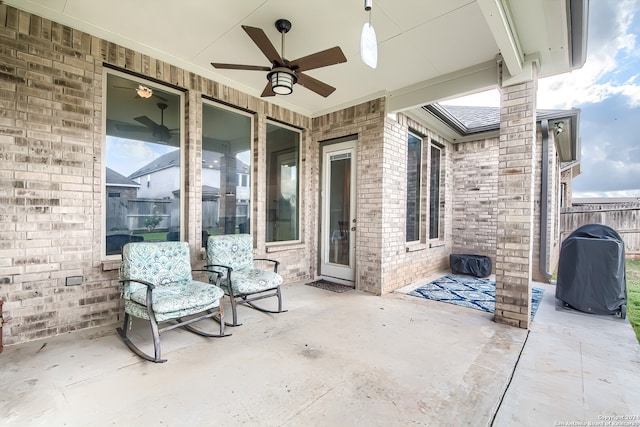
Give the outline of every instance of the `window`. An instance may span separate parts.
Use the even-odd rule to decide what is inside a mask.
[[[422,139],[414,134],[409,133],[407,143],[407,178],[406,213],[406,242],[414,242],[420,240],[420,225],[421,203],[421,171]]]
[[[179,92],[126,75],[109,71],[106,75],[106,97],[105,194],[105,255],[119,255],[124,242],[144,240],[179,240],[180,220],[181,162],[181,148],[182,101]],[[139,96],[136,91],[141,85],[149,89],[150,96],[145,98]],[[153,176],[154,186],[150,185]]]
[[[203,126],[202,135],[202,234],[204,247],[209,235],[250,233],[251,177],[252,116],[221,105],[204,101],[203,105],[202,118]]]
[[[432,143],[430,153],[430,177],[429,200],[429,239],[437,239],[441,237],[441,226],[440,228],[441,215],[441,148],[433,144]]]
[[[294,241],[299,240],[299,170],[300,132],[270,123],[267,123],[267,130],[266,153],[267,165],[266,242]]]

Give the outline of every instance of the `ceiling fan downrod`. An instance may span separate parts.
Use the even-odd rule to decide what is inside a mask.
[[[292,26],[291,22],[285,19],[278,19],[275,24],[276,28],[281,34],[281,57],[285,62],[285,34],[290,30]]]

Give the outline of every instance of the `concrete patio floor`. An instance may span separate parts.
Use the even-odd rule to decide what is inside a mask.
[[[95,328],[5,348],[0,357],[0,425],[135,426],[253,425],[258,426],[366,426],[553,425],[562,421],[598,420],[598,416],[640,416],[640,348],[627,321],[578,314],[556,307],[553,286],[536,284],[546,291],[530,332],[494,323],[491,314],[396,293],[381,297],[354,291],[339,294],[298,283],[282,287],[288,313],[269,315],[240,307],[243,326],[228,329],[234,336],[220,339],[206,339],[182,330],[169,331],[161,337],[166,364],[155,364],[141,360],[124,345],[114,331],[117,325]],[[133,332],[146,331],[144,322],[135,323]]]

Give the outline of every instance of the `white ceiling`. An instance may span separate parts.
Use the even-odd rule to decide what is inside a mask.
[[[291,60],[339,45],[348,59],[346,63],[305,72],[338,89],[326,99],[297,84],[292,95],[272,97],[267,100],[309,116],[315,116],[383,95],[397,96],[394,109],[401,110],[445,98],[485,89],[495,82],[495,55],[502,52],[510,72],[518,71],[518,65],[533,55],[539,57],[542,76],[570,70],[569,27],[567,21],[567,0],[373,0],[372,20],[378,42],[378,67],[374,70],[363,64],[359,56],[360,31],[370,17],[364,10],[364,0],[143,0],[6,0],[5,3],[134,49],[258,97],[266,85],[266,72],[215,69],[209,63],[214,62],[268,66],[269,62],[240,26],[247,25],[262,28],[279,52],[280,36],[274,25],[277,19],[284,18],[292,21],[292,28],[286,37],[286,57]],[[440,87],[445,80],[453,82],[445,88]],[[429,90],[435,85],[439,90]]]

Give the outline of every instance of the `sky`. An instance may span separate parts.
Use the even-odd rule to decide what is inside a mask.
[[[590,0],[587,49],[587,61],[582,68],[568,73],[538,80],[537,109],[581,109],[579,133],[582,145],[581,174],[573,180],[573,197],[640,197],[640,0]],[[495,90],[441,103],[446,104],[478,106],[499,106],[499,93]]]

